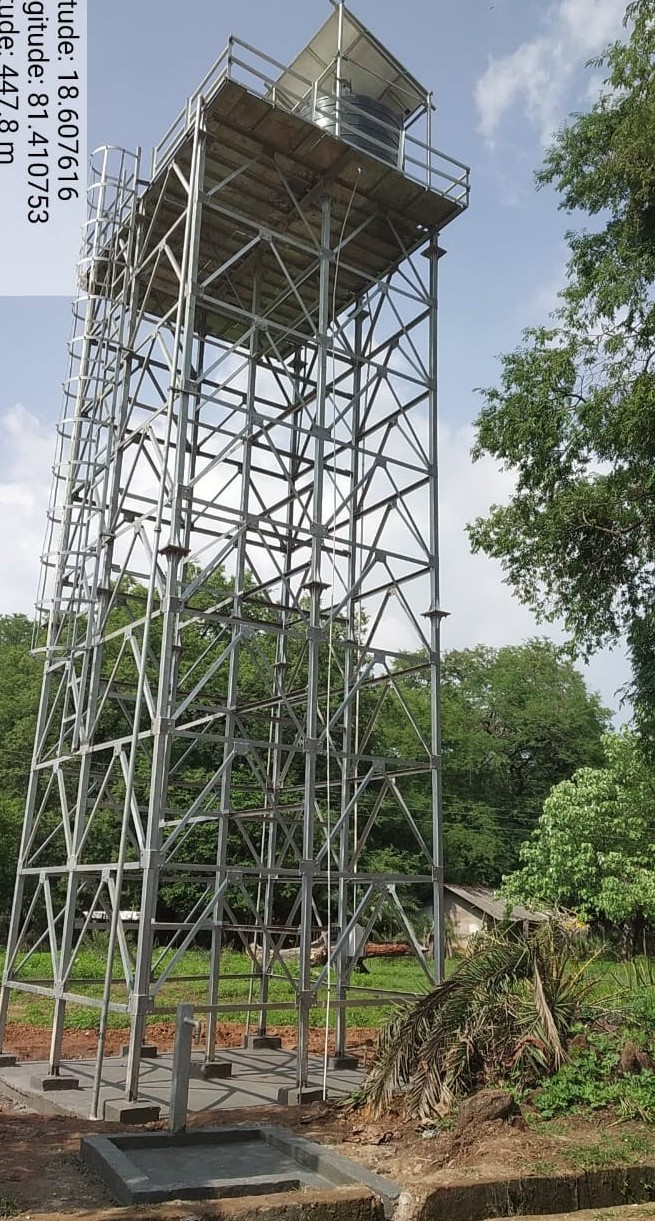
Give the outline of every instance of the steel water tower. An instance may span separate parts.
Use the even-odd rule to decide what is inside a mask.
[[[132,1027],[125,1070],[125,1097],[136,1100],[148,1016],[172,1014],[181,995],[194,994],[208,1064],[215,1064],[218,1022],[246,1011],[245,1036],[253,1046],[272,1045],[269,1014],[282,1011],[297,1027],[297,1087],[311,1081],[310,1026],[334,1020],[333,1065],[345,1063],[348,1013],[380,1002],[380,989],[363,988],[354,969],[360,945],[391,914],[430,978],[442,973],[440,937],[428,957],[413,926],[406,897],[422,885],[440,922],[442,892],[439,705],[440,621],[437,514],[437,278],[440,232],[468,206],[468,169],[433,148],[433,97],[345,6],[336,3],[324,25],[288,67],[234,37],[145,165],[140,156],[106,148],[94,160],[43,569],[38,639],[44,675],[0,1009],[2,1029],[14,992],[34,992],[54,1001],[49,1076],[60,1076],[66,1009],[80,1003],[98,1010],[99,1032],[91,1114],[98,1114],[108,1022],[113,1014]],[[408,693],[408,677],[431,692],[431,731],[418,723]],[[80,978],[80,953],[91,937],[104,965],[100,978]],[[385,828],[403,826],[406,866],[395,868],[385,846]],[[45,949],[51,958],[49,978],[34,979],[32,955]],[[432,814],[416,813],[419,781]]]

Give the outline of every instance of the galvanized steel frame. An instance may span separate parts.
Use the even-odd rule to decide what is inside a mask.
[[[402,899],[418,883],[432,890],[437,930],[441,932],[443,862],[441,845],[437,439],[437,231],[426,235],[426,259],[399,246],[388,274],[376,281],[352,264],[342,204],[337,218],[329,180],[319,196],[299,202],[280,170],[279,183],[303,218],[304,240],[243,219],[242,249],[208,270],[198,264],[204,210],[221,207],[221,185],[205,182],[205,102],[196,99],[190,144],[177,146],[160,176],[162,205],[170,181],[184,203],[153,246],[154,219],[143,212],[139,157],[106,149],[96,161],[58,445],[40,608],[44,677],[0,1006],[0,1047],[13,990],[54,998],[50,1069],[58,1074],[67,1004],[95,1005],[100,1013],[93,1110],[97,1112],[108,1016],[123,1011],[131,1021],[125,1096],[138,1097],[141,1050],[149,1013],[171,1011],[157,997],[198,935],[211,938],[211,963],[207,985],[206,1057],[215,1055],[217,1018],[244,1007],[220,998],[225,933],[243,945],[257,1030],[265,1034],[268,1012],[286,1007],[268,997],[275,975],[291,984],[298,1027],[298,1086],[307,1084],[310,1018],[328,983],[336,1020],[336,1055],[345,1052],[348,1006],[376,1003],[376,993],[355,988],[346,946],[354,923],[371,932],[385,902],[391,902],[429,980],[443,976],[442,937],[428,961]],[[392,807],[424,864],[416,875],[366,872],[361,857],[383,806]],[[234,341],[207,332],[206,321],[233,263],[252,261],[252,298],[231,311],[242,329]],[[400,683],[407,649],[424,650],[431,691],[431,738],[424,740]],[[274,252],[299,318],[298,328],[281,324],[259,299],[262,251]],[[101,910],[108,933],[101,997],[75,985],[75,961]],[[415,740],[415,756],[388,758],[376,754],[375,733],[390,696]],[[432,776],[432,840],[421,834],[403,792],[404,779],[421,772]],[[200,895],[180,922],[160,918],[161,887],[172,880],[193,883]],[[364,288],[352,308],[335,318],[336,281],[344,265],[357,272]],[[312,940],[333,898],[337,932],[321,969],[312,962]],[[163,266],[176,282],[175,301],[162,317],[148,296]],[[195,782],[183,769],[198,748],[216,759],[213,774]],[[51,978],[34,982],[26,968],[36,947],[50,949]],[[215,861],[193,859],[194,837],[201,826],[213,828]],[[274,910],[279,888],[297,886],[284,929],[275,925]],[[139,917],[134,946],[124,904],[138,893]],[[185,643],[193,629],[209,642],[186,663]],[[299,937],[297,976],[284,954],[295,927]],[[307,262],[301,276],[284,255],[302,245]],[[257,706],[244,683],[245,664],[257,675]],[[91,851],[92,831],[102,826],[105,857]],[[246,768],[256,797],[240,809]],[[211,582],[223,567],[231,581],[228,590]],[[225,701],[218,704],[214,684],[225,673]]]

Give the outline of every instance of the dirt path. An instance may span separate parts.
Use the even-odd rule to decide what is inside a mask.
[[[80,1121],[63,1117],[41,1117],[22,1105],[0,1096],[0,1216],[11,1216],[13,1211],[68,1213],[84,1208],[99,1208],[112,1203],[111,1198],[100,1181],[88,1172],[79,1158],[79,1138],[84,1130],[103,1130],[103,1125],[84,1125]]]

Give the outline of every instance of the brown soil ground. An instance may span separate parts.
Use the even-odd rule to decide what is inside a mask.
[[[27,1024],[9,1023],[4,1043],[4,1052],[16,1055],[22,1060],[48,1060],[50,1039],[49,1031]],[[97,1032],[93,1030],[68,1030],[64,1033],[63,1060],[95,1057],[97,1042]],[[348,1053],[365,1059],[375,1045],[378,1031],[371,1028],[354,1028],[348,1030]],[[154,1043],[161,1052],[172,1051],[176,1024],[163,1022],[147,1025],[147,1041]],[[217,1049],[242,1046],[243,1024],[224,1022],[217,1026]],[[129,1036],[129,1029],[108,1029],[106,1041],[106,1055],[119,1055]],[[283,1048],[294,1049],[296,1045],[296,1026],[270,1026],[267,1033],[281,1037]],[[313,1028],[310,1032],[310,1052],[323,1056],[325,1031]]]
[[[610,1116],[594,1113],[544,1125],[529,1115],[512,1123],[488,1123],[466,1130],[459,1136],[447,1127],[426,1128],[404,1118],[400,1108],[376,1120],[362,1112],[350,1112],[337,1104],[317,1104],[302,1108],[271,1107],[195,1115],[192,1126],[259,1121],[284,1126],[336,1148],[340,1152],[395,1181],[417,1196],[441,1187],[529,1175],[551,1176],[606,1165],[655,1161],[655,1131],[641,1123],[618,1123]],[[101,1184],[83,1167],[79,1157],[79,1136],[89,1132],[116,1131],[116,1127],[64,1117],[42,1117],[0,1095],[0,1219],[12,1212],[66,1214],[105,1207],[112,1202]],[[47,1059],[49,1033],[29,1026],[12,1025],[5,1048],[23,1059]],[[91,1056],[95,1050],[95,1031],[68,1031],[64,1043],[64,1058]],[[149,1027],[148,1034],[162,1051],[172,1047],[173,1025],[163,1023]],[[219,1046],[238,1046],[242,1036],[241,1025],[225,1023],[219,1028]],[[352,1048],[366,1055],[375,1038],[374,1030],[351,1031]],[[119,1053],[127,1031],[111,1030],[108,1037],[108,1053]],[[294,1047],[295,1030],[290,1027],[277,1027],[285,1046]],[[323,1032],[314,1031],[312,1051],[323,1052]]]
[[[225,1111],[220,1117],[214,1112],[193,1118],[193,1126],[259,1121],[287,1127],[312,1139],[332,1145],[341,1153],[394,1180],[416,1195],[445,1186],[527,1175],[553,1175],[571,1171],[584,1164],[585,1150],[590,1153],[609,1142],[619,1151],[626,1140],[639,1145],[639,1156],[625,1159],[652,1162],[655,1151],[655,1133],[643,1125],[610,1123],[607,1116],[575,1117],[548,1128],[531,1128],[521,1120],[514,1126],[501,1123],[483,1125],[474,1133],[459,1138],[446,1129],[426,1139],[417,1123],[405,1121],[399,1112],[374,1121],[359,1113],[348,1113],[335,1104],[314,1104],[308,1107],[284,1109],[277,1107]],[[86,1170],[79,1159],[79,1138],[84,1134],[118,1130],[109,1125],[63,1117],[43,1117],[30,1112],[25,1106],[0,1096],[0,1218],[14,1212],[65,1214],[107,1206],[113,1202],[99,1181]]]

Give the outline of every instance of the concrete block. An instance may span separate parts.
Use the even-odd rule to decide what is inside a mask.
[[[141,1048],[141,1059],[153,1059],[157,1058],[158,1052],[157,1046],[153,1044],[144,1044]],[[124,1058],[129,1054],[129,1044],[123,1044],[121,1053]]]
[[[36,1090],[46,1092],[57,1092],[69,1090],[77,1090],[79,1087],[79,1078],[70,1076],[52,1075],[48,1075],[43,1077],[31,1076],[31,1086]]]
[[[265,1035],[248,1035],[244,1036],[242,1046],[249,1050],[280,1050],[282,1045],[280,1037]]]
[[[344,1055],[342,1056],[332,1056],[328,1058],[328,1068],[335,1071],[351,1071],[359,1069],[359,1061],[355,1057]]]
[[[159,1121],[161,1108],[156,1104],[116,1100],[104,1102],[103,1115],[105,1121],[129,1125],[141,1125]]]
[[[278,1104],[285,1106],[300,1106],[323,1101],[323,1090],[319,1088],[307,1088],[299,1090],[298,1088],[281,1087],[278,1092]]]
[[[200,1076],[207,1080],[222,1079],[231,1077],[232,1073],[232,1064],[227,1061],[222,1061],[217,1060],[213,1061],[208,1061],[203,1063],[200,1068]]]
[[[0,1068],[7,1068],[14,1067],[17,1062],[17,1056],[6,1053],[2,1053],[0,1056]]]

